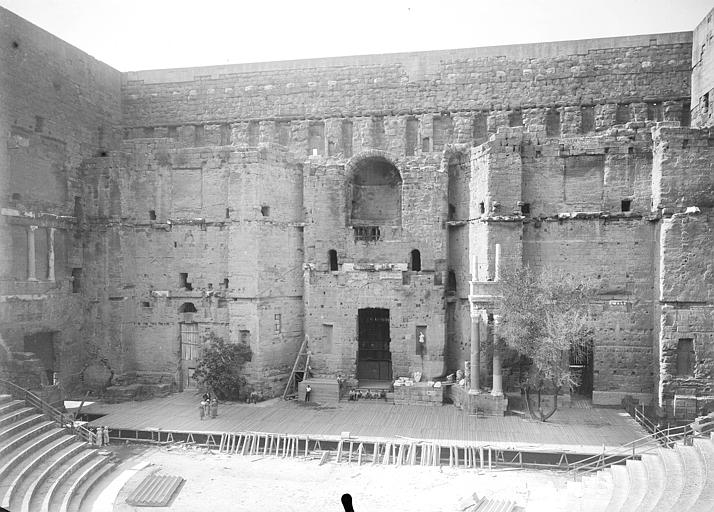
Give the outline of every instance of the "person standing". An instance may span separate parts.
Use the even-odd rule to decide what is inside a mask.
[[[205,415],[205,411],[206,405],[205,400],[202,400],[199,405],[199,408],[200,420],[203,421]]]
[[[305,390],[305,402],[309,402],[310,400],[311,390],[312,392],[311,386],[308,384],[307,383]]]
[[[217,416],[218,405],[216,397],[211,400],[210,407],[210,414],[211,418],[215,419]]]

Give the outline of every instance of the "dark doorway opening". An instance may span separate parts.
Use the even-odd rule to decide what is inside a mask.
[[[44,368],[46,377],[46,384],[50,385],[54,384],[55,361],[54,332],[40,332],[33,334],[24,336],[24,351],[34,353]]]
[[[338,271],[339,268],[338,263],[338,258],[337,251],[333,249],[332,249],[328,251],[328,256],[330,271]]]
[[[357,379],[362,380],[372,380],[383,381],[392,380],[392,368],[390,346],[390,331],[389,310],[382,308],[366,308],[358,310],[358,346]]]
[[[591,398],[593,390],[593,353],[592,346],[584,349],[571,350],[570,359],[570,367],[571,375],[576,384],[572,390],[572,395],[578,395],[584,398]]]

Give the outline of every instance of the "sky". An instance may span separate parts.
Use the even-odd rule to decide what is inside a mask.
[[[693,30],[714,5],[712,0],[511,0],[387,0],[315,1],[232,0],[0,0],[0,5],[121,71],[199,66],[337,56],[434,50]]]

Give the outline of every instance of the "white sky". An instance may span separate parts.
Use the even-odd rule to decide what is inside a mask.
[[[286,0],[0,0],[0,5],[23,17],[121,71],[350,55],[444,49],[693,30],[714,4],[711,0],[493,0],[349,0]]]

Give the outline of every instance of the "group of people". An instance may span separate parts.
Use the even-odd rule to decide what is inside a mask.
[[[218,411],[218,403],[216,398],[211,396],[210,392],[203,393],[202,399],[200,403],[199,408],[200,419],[202,420],[206,417],[207,418],[216,418]]]
[[[91,443],[96,446],[105,446],[109,444],[109,427],[98,426],[94,431],[90,430],[91,438]]]
[[[349,401],[356,401],[360,399],[379,399],[383,398],[386,399],[386,390],[377,390],[373,391],[368,389],[366,390],[360,390],[351,388],[349,392]]]

